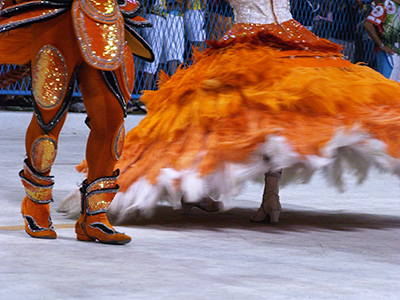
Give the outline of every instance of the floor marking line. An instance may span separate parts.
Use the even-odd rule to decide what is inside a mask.
[[[23,230],[25,229],[24,225],[16,225],[14,226],[0,226],[0,230],[17,231]],[[75,227],[75,223],[70,223],[72,224],[59,224],[53,225],[55,229],[60,229],[73,228]]]

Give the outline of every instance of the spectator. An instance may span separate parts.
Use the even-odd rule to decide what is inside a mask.
[[[302,1],[291,1],[291,9],[293,17],[298,21],[304,26],[310,30],[312,29],[313,21],[313,20],[315,16],[315,12],[319,10],[320,5],[313,0],[304,0]]]
[[[358,14],[358,8],[356,4],[353,0],[337,0],[335,3],[335,7],[333,10],[334,13],[333,16],[335,27],[335,29],[333,33],[333,37],[340,40],[349,41],[354,41],[356,37],[356,31],[358,19],[357,20]]]
[[[205,19],[204,0],[187,0],[185,4],[184,22],[185,26],[185,30],[186,38],[188,43],[188,47],[189,59],[191,56],[192,48],[194,47],[200,51],[204,50],[205,46],[205,40],[206,36],[205,27]]]
[[[386,78],[390,78],[399,81],[399,60],[398,55],[400,54],[399,43],[400,19],[399,13],[400,5],[400,0],[390,0],[383,3],[378,3],[366,19],[364,23],[364,27],[372,40],[375,42],[375,49],[377,60],[377,71],[383,74]]]
[[[333,17],[332,4],[330,0],[322,0],[322,2],[316,16],[315,15],[313,26],[313,30],[316,35],[320,37],[329,39],[331,36],[333,29]]]
[[[207,0],[207,9],[209,13],[208,18],[208,28],[207,32],[210,34],[207,37],[208,40],[220,40],[225,33],[229,30],[232,25],[233,19],[233,11],[229,3],[224,0]]]
[[[372,6],[374,2],[373,0],[355,0],[357,7],[357,16],[358,22],[356,28],[355,51],[354,59],[354,63],[362,62],[367,64],[370,68],[376,69],[376,58],[374,52],[374,42],[370,40],[366,31],[363,26],[365,18],[371,13],[373,7]]]
[[[153,63],[145,62],[142,70],[145,83],[144,89],[155,89],[154,85],[158,70],[162,68],[167,74],[171,75],[176,72],[177,65],[183,61],[184,47],[184,25],[182,11],[182,6],[183,0],[149,0],[146,4],[146,18],[153,24],[153,28],[144,28],[144,34],[145,38],[151,46],[154,52],[155,59]]]

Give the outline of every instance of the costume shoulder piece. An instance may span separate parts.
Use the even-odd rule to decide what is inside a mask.
[[[121,3],[119,3],[120,11],[124,17],[125,23],[125,38],[129,45],[131,50],[134,55],[149,62],[154,62],[154,54],[149,44],[136,32],[135,28],[151,27],[153,25],[138,14],[142,12],[142,7],[140,3],[134,0],[125,0]]]
[[[25,28],[30,25],[37,22],[42,22],[60,15],[72,9],[72,14],[74,22],[74,27],[83,57],[88,64],[96,68],[109,71],[117,69],[121,65],[124,49],[123,45],[126,39],[130,47],[133,54],[148,61],[154,61],[154,56],[153,51],[147,42],[136,32],[135,28],[148,27],[152,26],[149,22],[138,15],[143,9],[138,1],[130,0],[124,0],[120,1],[112,0],[42,0],[27,1],[15,4],[13,0],[0,0],[0,33],[21,28]]]
[[[57,16],[68,11],[71,4],[71,2],[67,0],[53,1],[29,1],[16,4],[11,0],[0,0],[0,33],[19,28],[24,27],[33,23],[43,21]]]
[[[104,70],[116,70],[121,64],[121,54],[123,53],[124,33],[124,24],[122,14],[119,12],[117,2],[109,0],[75,0],[73,4],[72,11],[75,32],[78,38],[78,41],[82,55],[86,62],[93,67]]]

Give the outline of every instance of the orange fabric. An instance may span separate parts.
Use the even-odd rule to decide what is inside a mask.
[[[74,33],[72,29],[68,29],[68,23],[72,22],[69,14],[65,14],[56,18],[43,22],[31,25],[30,29],[32,41],[31,50],[31,59],[33,65],[37,55],[44,45],[52,45],[58,48],[61,52],[66,62],[68,73],[68,82],[71,80],[72,72],[80,63],[79,56],[75,56],[78,53]],[[32,164],[31,152],[34,141],[43,134],[43,130],[40,127],[35,116],[33,116],[30,124],[27,130],[25,142],[28,158],[31,164]],[[39,110],[45,123],[47,123],[51,120],[58,110],[61,104],[62,103],[51,109],[42,109],[39,105]],[[55,140],[58,141],[58,137],[65,120],[66,114],[57,125],[50,133],[54,136]]]
[[[20,65],[27,64],[31,59],[31,27],[14,30],[0,34],[0,64],[15,64]]]
[[[115,133],[119,130],[122,120],[123,122],[124,114],[122,108],[104,81],[99,71],[89,67],[84,67],[79,73],[80,88],[88,117],[90,118],[90,122],[91,130],[88,139],[86,151],[86,158],[89,164],[88,182],[92,182],[96,178],[109,176],[113,173],[115,164],[114,156],[112,150]]]
[[[116,70],[121,64],[123,58],[122,56],[124,44],[124,20],[118,9],[117,3],[113,1],[101,0],[96,3],[96,10],[89,10],[90,5],[84,5],[77,1],[73,2],[72,12],[75,32],[79,41],[79,47],[83,57],[88,65],[98,69],[109,70]],[[105,13],[108,9],[109,13]]]
[[[115,137],[123,122],[124,112],[119,102],[105,82],[100,69],[117,71],[117,77],[123,87],[124,96],[129,96],[134,84],[134,66],[132,57],[126,52],[122,58],[124,41],[124,21],[115,1],[101,0],[94,9],[101,15],[99,19],[87,18],[79,8],[79,1],[74,1],[75,7],[75,25],[71,13],[66,13],[39,23],[37,17],[52,13],[61,13],[65,9],[43,8],[20,9],[20,12],[8,18],[0,18],[0,22],[5,28],[28,23],[20,22],[37,21],[26,28],[15,29],[0,36],[0,63],[27,64],[30,60],[32,69],[39,80],[33,82],[34,97],[41,97],[36,93],[50,91],[49,84],[60,79],[60,84],[64,87],[75,79],[71,77],[76,73],[91,128],[87,144],[86,155],[89,170],[88,179],[89,183],[101,177],[111,176],[114,172],[115,164]],[[128,243],[131,238],[121,233],[115,232],[108,234],[96,227],[100,223],[113,231],[104,212],[90,217],[84,212],[76,224],[76,231],[78,240],[91,241],[98,240],[103,243],[118,244]],[[39,238],[56,238],[56,233],[52,229],[49,219],[50,213],[49,204],[38,204],[24,197],[21,210],[24,217],[26,233]],[[45,124],[55,121],[57,125],[49,132],[57,143],[59,134],[67,114],[57,120],[52,120],[59,110],[64,99],[57,99],[56,104],[44,107],[40,105],[40,100],[36,99],[38,112]],[[34,114],[26,133],[25,145],[29,164],[32,165],[32,146],[36,139],[44,133]],[[51,69],[47,63],[52,58],[35,60],[44,46],[56,48],[55,52],[62,69],[53,64]],[[113,17],[108,13],[111,4],[114,8],[116,20],[98,20],[104,17]],[[46,229],[37,232],[31,231],[29,225],[35,222]],[[91,207],[107,209],[96,201]],[[45,176],[49,175],[51,170],[42,170]],[[105,199],[111,203],[114,193]],[[126,67],[123,71],[121,62],[124,58]],[[11,5],[11,1],[6,0],[5,5]],[[60,94],[56,97],[63,98],[65,94]],[[59,72],[51,72],[57,69]]]
[[[273,47],[250,43],[232,43],[223,48],[210,49],[195,55],[196,64],[189,68],[180,70],[171,78],[161,75],[159,91],[147,91],[141,99],[147,106],[149,112],[139,125],[127,134],[123,155],[116,166],[122,170],[118,182],[123,192],[139,177],[144,176],[152,183],[156,183],[162,168],[173,168],[177,170],[196,168],[200,170],[202,176],[215,172],[226,162],[244,163],[251,153],[264,141],[266,136],[274,134],[285,137],[293,149],[302,155],[317,155],[338,129],[348,130],[354,126],[387,144],[389,155],[400,158],[400,85],[396,82],[388,80],[370,68],[360,65],[355,65],[330,52],[312,52],[304,50],[282,51]]]
[[[54,239],[58,236],[52,227],[52,225],[49,221],[50,213],[50,209],[49,204],[42,204],[36,203],[32,201],[26,196],[25,196],[22,203],[21,208],[21,213],[24,218],[25,226],[25,230],[30,236],[38,238]],[[32,231],[26,218],[32,218],[38,226],[43,229],[39,231]]]
[[[100,177],[104,177],[112,175],[115,167],[114,157],[112,151],[114,135],[119,128],[123,119],[123,111],[120,105],[105,83],[99,71],[92,68],[83,62],[72,25],[71,14],[64,14],[56,18],[43,22],[32,25],[32,61],[34,62],[37,54],[44,45],[52,45],[58,48],[64,57],[68,72],[68,83],[70,80],[73,72],[78,66],[82,66],[77,75],[80,83],[80,87],[87,113],[91,121],[91,130],[88,140],[86,156],[88,158],[90,171],[88,177],[89,182]],[[33,142],[43,133],[34,115],[26,133],[26,150],[31,163],[30,155]],[[58,110],[59,106],[54,107],[56,108],[48,109],[39,108],[45,123],[49,122]],[[49,133],[54,136],[57,142],[59,134],[65,120],[66,116],[65,114],[56,127]]]

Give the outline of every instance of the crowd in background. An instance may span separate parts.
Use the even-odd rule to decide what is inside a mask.
[[[219,40],[230,27],[234,21],[233,12],[227,1],[219,0],[141,0],[143,8],[142,15],[153,24],[153,28],[142,28],[139,33],[144,36],[155,52],[155,62],[149,63],[135,58],[136,76],[134,99],[139,99],[142,90],[151,89],[156,89],[157,73],[162,70],[171,76],[181,64],[191,64],[192,51],[193,47],[201,50],[207,47],[206,40]],[[317,35],[331,40],[343,46],[343,55],[354,63],[361,62],[365,63],[371,67],[376,69],[376,59],[374,51],[374,42],[370,39],[363,26],[364,21],[378,1],[368,0],[297,0],[291,2],[293,17]],[[0,89],[0,105],[4,106],[13,99],[21,99],[21,106],[29,106],[29,88],[25,95],[14,96],[12,90],[26,88],[27,85],[16,84],[8,87],[8,91]],[[79,90],[76,91],[71,110],[80,111],[84,111],[84,107],[79,103]]]

